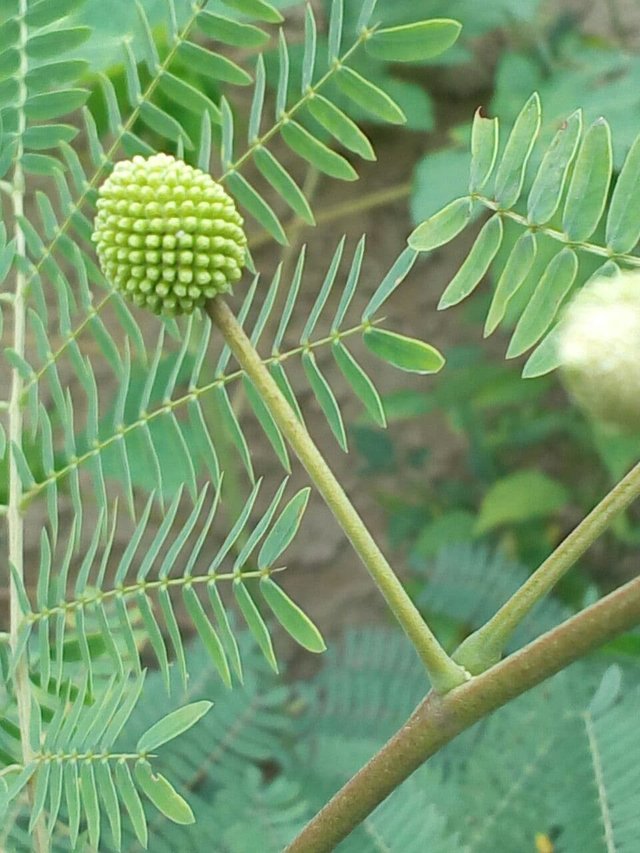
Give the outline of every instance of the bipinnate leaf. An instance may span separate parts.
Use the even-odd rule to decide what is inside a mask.
[[[271,579],[265,578],[260,581],[260,589],[265,600],[281,625],[294,640],[307,650],[313,653],[322,653],[327,649],[320,632],[309,618],[291,598]]]
[[[182,825],[187,825],[195,822],[195,817],[188,803],[177,792],[164,776],[153,773],[151,766],[148,762],[141,761],[136,764],[134,771],[136,780],[140,788],[158,810],[173,822]]]
[[[365,43],[367,52],[374,57],[390,62],[408,62],[428,60],[441,54],[455,43],[461,31],[461,23],[451,19],[431,19],[395,27],[376,30]]]
[[[445,359],[434,347],[422,341],[390,331],[374,327],[367,329],[364,335],[364,341],[367,347],[377,356],[388,363],[406,372],[412,372],[422,374],[429,374],[438,372],[444,365]]]
[[[151,752],[189,729],[199,721],[212,707],[212,703],[207,701],[198,701],[185,706],[167,715],[149,728],[138,741],[136,749],[139,753],[144,754]]]

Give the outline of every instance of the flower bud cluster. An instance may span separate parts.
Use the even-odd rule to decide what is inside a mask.
[[[246,240],[242,218],[229,195],[211,176],[169,155],[158,154],[147,158],[137,155],[131,160],[118,162],[110,176],[100,187],[93,238],[104,275],[125,297],[137,305],[166,316],[188,314],[211,298],[229,291],[240,278],[246,259]]]

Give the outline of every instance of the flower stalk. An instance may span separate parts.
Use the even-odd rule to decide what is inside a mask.
[[[434,689],[439,693],[444,693],[465,682],[469,676],[464,668],[450,658],[426,624],[317,447],[285,398],[229,307],[221,297],[217,297],[208,304],[208,311],[238,362],[252,380],[275,421],[349,539],[354,549],[368,570],[392,611],[416,649],[424,664]]]

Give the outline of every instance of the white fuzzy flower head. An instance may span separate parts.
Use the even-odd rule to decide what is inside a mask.
[[[596,279],[581,290],[570,303],[562,321],[558,349],[563,379],[570,394],[579,406],[595,420],[630,431],[640,430],[640,271],[622,273],[614,277]]]

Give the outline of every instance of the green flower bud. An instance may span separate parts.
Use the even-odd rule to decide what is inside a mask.
[[[132,160],[118,162],[109,178],[100,186],[93,238],[103,274],[127,299],[156,313],[168,316],[190,313],[218,294],[228,292],[241,277],[246,260],[246,236],[243,229],[243,220],[233,201],[220,184],[207,174],[169,155],[158,154],[150,157],[135,156]]]
[[[569,393],[582,409],[595,420],[629,431],[640,429],[640,272],[625,272],[616,276],[596,279],[581,290],[569,304],[559,330],[558,352],[563,379]]]

